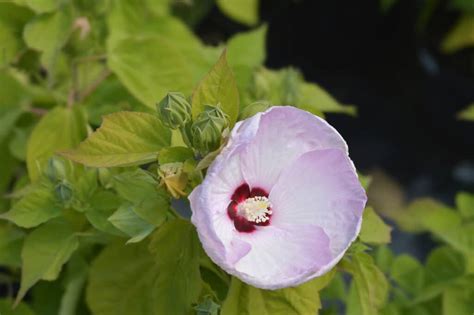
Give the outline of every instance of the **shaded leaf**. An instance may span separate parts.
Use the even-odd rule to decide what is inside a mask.
[[[21,285],[16,300],[18,302],[22,299],[28,290],[41,279],[51,281],[57,278],[61,270],[64,263],[68,261],[73,252],[77,249],[79,245],[78,240],[70,226],[65,222],[60,220],[57,220],[46,223],[32,232],[26,237],[22,251],[22,272]]]
[[[13,206],[7,213],[0,215],[1,218],[6,219],[21,227],[29,228],[34,227],[51,219],[61,215],[62,209],[54,194],[54,186],[46,179],[41,179],[30,187],[28,193],[17,202]]]
[[[56,107],[43,117],[35,127],[32,132],[27,144],[27,161],[28,173],[32,181],[37,180],[47,161],[57,151],[71,148],[79,144],[79,142],[85,138],[87,133],[86,122],[82,110],[78,107],[68,108]]]
[[[201,277],[199,267],[199,259],[201,252],[201,246],[194,227],[191,223],[179,219],[175,219],[164,224],[152,237],[149,248],[156,261],[157,267],[160,271],[154,285],[153,291],[155,298],[155,309],[157,314],[186,314],[192,310],[192,305],[197,302],[201,289]]]
[[[133,210],[133,204],[126,203],[119,207],[108,219],[115,227],[126,234],[131,237],[126,243],[134,243],[142,241],[146,237],[155,229],[155,226],[149,223],[138,216]]]
[[[319,291],[323,288],[328,285],[335,273],[334,270],[322,276],[298,286],[272,291],[255,288],[244,283],[233,276],[228,295],[222,306],[221,315],[246,314],[252,315],[295,314],[316,314],[321,307],[321,303],[319,299]]]

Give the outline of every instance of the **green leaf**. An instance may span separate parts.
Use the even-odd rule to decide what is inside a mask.
[[[228,16],[236,21],[250,26],[256,24],[259,19],[258,12],[259,0],[217,0],[217,4],[222,12],[223,12]]]
[[[388,273],[391,268],[392,265],[394,260],[394,254],[388,246],[385,245],[383,246],[378,247],[375,253],[375,258],[376,264],[384,273]]]
[[[317,114],[318,112],[331,113],[343,113],[351,115],[356,115],[356,108],[353,106],[342,105],[336,100],[328,93],[316,84],[312,83],[302,83],[299,88],[300,90],[299,92],[300,96],[298,100],[297,107],[310,112]]]
[[[424,285],[425,281],[425,276],[424,271],[422,266],[415,258],[405,254],[403,254],[395,258],[392,264],[390,272],[390,276],[394,279],[401,288],[415,295],[419,293]]]
[[[23,298],[28,290],[41,279],[51,281],[57,278],[61,270],[64,263],[68,261],[72,254],[79,246],[78,240],[70,226],[66,222],[59,220],[54,220],[43,225],[32,232],[26,237],[22,253],[22,272],[21,285],[16,300],[17,303]]]
[[[212,301],[212,299],[206,299],[206,300],[198,305],[194,308],[196,311],[196,315],[219,315],[219,312],[220,306]]]
[[[465,192],[459,192],[456,196],[456,205],[461,214],[464,218],[469,219],[474,217],[474,194],[467,193]]]
[[[367,315],[377,314],[380,309],[384,306],[388,296],[388,283],[383,273],[378,269],[373,260],[372,257],[365,253],[360,252],[353,255],[351,262],[345,262],[345,269],[349,271],[353,276],[355,287],[359,301],[360,314]]]
[[[361,231],[359,235],[361,241],[368,243],[375,244],[385,244],[390,243],[391,239],[391,227],[387,225],[377,213],[371,207],[367,207],[364,211],[363,216],[363,221]]]
[[[84,258],[78,255],[74,255],[67,265],[67,271],[65,281],[65,290],[63,295],[61,299],[60,307],[57,315],[75,315],[79,313],[77,311],[83,291],[87,278],[88,269],[88,265]]]
[[[121,242],[117,242],[106,247],[93,262],[90,269],[88,284],[86,292],[86,297],[87,303],[94,315],[140,314],[155,315],[162,315],[155,308],[154,301],[159,298],[153,290],[155,281],[159,271],[155,268],[155,261],[148,251],[145,242],[125,245]],[[171,295],[166,294],[166,298],[175,299]]]
[[[121,206],[108,219],[115,227],[126,234],[131,237],[126,243],[134,243],[142,241],[146,237],[155,229],[154,225],[149,223],[138,216],[133,210],[133,205],[129,203],[126,203]]]
[[[456,23],[444,38],[441,45],[441,50],[445,53],[453,53],[464,48],[474,46],[474,14],[466,14],[461,16]]]
[[[13,306],[13,301],[9,299],[3,298],[4,299],[0,299],[0,314],[3,315],[36,315],[26,303],[19,303],[14,309]]]
[[[177,147],[170,147],[164,148],[160,151],[159,160],[160,165],[166,164],[169,163],[184,162],[189,159],[194,159],[194,155],[193,151],[189,148],[176,146]]]
[[[454,248],[464,253],[472,255],[474,252],[474,222],[470,222],[465,224],[454,227],[450,229],[446,229],[439,231],[435,231],[436,235],[440,238],[445,242],[450,245]]]
[[[32,9],[36,12],[38,13],[42,13],[54,11],[58,6],[59,2],[58,0],[25,0],[25,3]]]
[[[239,113],[239,94],[233,73],[227,62],[226,51],[224,51],[217,62],[206,76],[204,77],[195,90],[192,97],[192,110],[193,118],[196,118],[204,109],[206,105],[216,106],[219,105],[223,112],[228,115],[229,121],[232,127],[235,122]]]
[[[267,26],[264,25],[256,29],[248,32],[239,33],[228,40],[227,47],[227,52],[228,62],[234,73],[236,82],[239,88],[240,95],[244,95],[250,87],[252,80],[253,72],[258,68],[263,65],[266,57],[266,47],[265,43],[267,31]],[[245,106],[249,104],[241,104]]]
[[[162,224],[166,217],[167,211],[169,208],[169,199],[168,195],[164,189],[158,187],[158,182],[152,177],[150,173],[140,169],[129,172],[124,172],[115,176],[113,180],[113,186],[120,196],[133,204],[132,210],[142,219],[155,226],[158,226]]]
[[[122,232],[115,227],[113,225],[108,219],[120,206],[123,200],[114,193],[110,191],[99,190],[90,198],[90,208],[86,210],[85,214],[92,226],[100,231],[113,235],[124,236]]]
[[[43,65],[49,69],[53,68],[57,60],[59,52],[66,43],[72,30],[73,22],[71,12],[66,8],[50,13],[39,15],[25,26],[23,37],[28,46],[43,53],[41,58]],[[29,0],[33,2],[38,0]]]
[[[137,112],[119,112],[105,116],[102,125],[75,149],[61,152],[62,155],[76,162],[84,164],[88,166],[97,167],[127,166],[143,164],[156,161],[158,153],[162,148],[169,145],[171,138],[171,134],[169,130],[163,126],[156,116],[149,114]]]
[[[441,203],[429,198],[421,198],[414,201],[405,209],[398,211],[393,218],[401,229],[410,232],[416,232],[429,231],[436,233],[458,227],[461,222],[461,217],[457,212]]]
[[[55,153],[60,150],[68,149],[78,145],[80,141],[84,139],[87,133],[87,125],[82,110],[78,107],[68,108],[56,107],[43,117],[35,127],[32,132],[27,144],[27,164],[29,176],[32,181],[36,181],[45,165],[46,161]]]
[[[322,307],[319,298],[319,291],[323,288],[328,285],[335,273],[334,270],[323,276],[307,282],[296,287],[292,287],[273,291],[255,288],[242,282],[233,276],[228,295],[222,306],[221,315],[230,315],[247,314],[251,315],[294,314],[317,314],[318,309]]]
[[[157,314],[186,314],[192,310],[192,304],[197,302],[201,289],[201,277],[199,267],[199,259],[202,250],[194,226],[188,222],[180,219],[176,219],[166,223],[154,234],[149,246],[150,250],[156,261],[157,267],[161,272],[159,273],[154,286],[153,291],[155,298],[155,310]]]
[[[131,92],[136,97],[144,104],[153,109],[156,103],[164,97],[167,92],[172,91],[181,91],[185,93],[189,93],[194,85],[195,79],[187,57],[180,52],[174,45],[172,41],[164,37],[154,36],[155,37],[135,38],[130,38],[120,41],[110,53],[108,64],[111,70],[114,71],[123,83]],[[142,62],[147,59],[146,63]]]
[[[22,230],[10,225],[6,225],[2,224],[0,227],[0,264],[5,266],[16,267],[21,267],[21,251],[25,234]]]
[[[45,282],[45,281],[37,283],[31,290],[30,294],[31,296],[31,306],[37,315],[45,315],[58,314],[59,309],[62,296],[64,292],[59,280],[52,282]]]
[[[28,193],[17,202],[13,206],[7,213],[0,215],[1,218],[6,219],[21,227],[28,228],[34,227],[60,215],[62,210],[54,194],[54,186],[46,179],[41,179],[36,183],[29,187]]]
[[[425,274],[426,272],[426,280],[428,284],[444,282],[448,282],[456,279],[464,275],[466,266],[464,259],[462,255],[451,248],[446,246],[445,246],[434,249],[427,258]]]
[[[474,312],[474,289],[467,289],[459,286],[457,287],[453,287],[448,289],[444,292],[442,301],[443,307],[443,315],[472,315]]]
[[[463,120],[474,121],[474,104],[471,104],[466,108],[459,112],[457,115],[458,118]]]

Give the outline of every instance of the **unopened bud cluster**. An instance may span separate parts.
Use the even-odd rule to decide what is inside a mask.
[[[220,108],[219,104],[213,105],[206,105],[203,111],[193,121],[191,111],[191,106],[182,93],[176,92],[170,92],[158,103],[157,108],[163,124],[172,129],[179,129],[185,143],[203,155],[218,149],[221,144],[223,131],[229,127],[228,117]]]

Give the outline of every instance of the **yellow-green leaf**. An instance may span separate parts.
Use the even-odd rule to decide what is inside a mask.
[[[241,23],[248,25],[253,25],[257,23],[259,19],[258,12],[259,0],[217,0],[217,3],[221,11],[222,11],[231,18]]]
[[[36,181],[45,165],[46,161],[55,153],[60,150],[68,149],[73,147],[80,143],[85,137],[87,133],[87,125],[83,114],[80,108],[76,107],[70,108],[56,107],[43,117],[33,130],[27,144],[27,164],[29,176],[32,181]]]
[[[474,14],[466,14],[461,16],[453,27],[448,33],[443,40],[441,46],[441,50],[446,53],[453,53],[461,49],[472,46],[474,45]]]
[[[105,116],[102,125],[75,149],[61,152],[62,155],[76,162],[84,164],[88,166],[97,167],[127,166],[144,164],[149,162],[156,161],[158,153],[162,148],[169,145],[171,140],[171,134],[169,130],[165,128],[156,116],[149,114],[137,112],[119,112]]]
[[[217,62],[206,76],[201,81],[193,94],[192,101],[192,113],[194,119],[204,110],[205,105],[218,106],[228,115],[231,126],[234,124],[239,113],[239,94],[233,73],[227,62],[226,51],[224,51]]]
[[[221,315],[237,315],[241,314],[256,315],[272,315],[276,314],[287,315],[312,314],[316,314],[321,307],[321,303],[319,297],[319,291],[328,285],[335,274],[335,269],[322,276],[298,286],[272,291],[255,288],[242,282],[233,276],[229,291],[226,299],[223,304],[222,308]]]
[[[387,225],[377,213],[370,206],[364,210],[362,228],[359,236],[362,241],[367,243],[376,244],[385,244],[390,243],[391,239],[391,227]]]

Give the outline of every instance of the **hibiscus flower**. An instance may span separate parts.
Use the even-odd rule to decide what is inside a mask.
[[[360,231],[363,210],[366,202],[366,194],[358,180],[356,170],[348,155],[347,145],[339,133],[324,120],[307,112],[288,106],[277,106],[236,124],[225,147],[209,168],[205,179],[190,195],[193,222],[206,252],[213,261],[227,272],[255,287],[266,289],[277,289],[290,286],[295,286],[328,272],[343,256]]]

